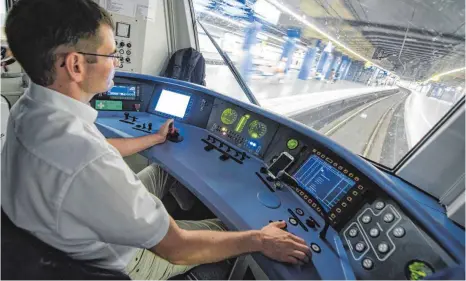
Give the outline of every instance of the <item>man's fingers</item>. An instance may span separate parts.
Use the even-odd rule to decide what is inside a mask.
[[[298,243],[293,241],[291,242],[292,246],[292,249],[297,250],[306,254],[309,256],[313,255],[312,254],[311,251],[309,247],[300,243]]]
[[[284,228],[286,225],[287,224],[283,221],[277,221],[270,223],[270,224],[275,226],[279,228]]]
[[[292,256],[288,256],[284,259],[284,263],[285,262],[293,264],[299,264],[299,263],[298,259]]]
[[[309,262],[309,257],[303,252],[297,250],[293,250],[295,251],[292,251],[291,255],[296,258],[306,263]]]
[[[297,236],[292,234],[291,237],[291,239],[295,240],[294,241],[305,245],[306,244],[305,240]]]

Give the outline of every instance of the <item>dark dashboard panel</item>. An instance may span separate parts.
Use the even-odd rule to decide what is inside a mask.
[[[220,138],[228,140],[237,146],[254,155],[262,158],[267,148],[270,144],[278,129],[278,124],[262,116],[225,101],[216,98],[207,126],[207,129]]]
[[[421,279],[448,266],[453,264],[452,259],[428,235],[403,213],[397,204],[383,195],[371,201],[366,202],[353,218],[343,228],[340,233],[343,242],[353,268],[358,279]]]

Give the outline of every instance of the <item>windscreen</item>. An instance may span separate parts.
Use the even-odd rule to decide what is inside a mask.
[[[260,0],[255,1],[193,0],[197,19],[229,58],[236,68],[256,99],[262,107],[295,120],[334,140],[353,152],[389,168],[394,168],[465,95],[465,35],[464,26],[465,2],[424,0],[387,1],[379,0],[292,1]],[[232,87],[235,78],[202,29],[198,28],[200,50],[206,59],[206,75],[207,87],[231,97],[244,100],[244,95],[238,94],[238,87]]]

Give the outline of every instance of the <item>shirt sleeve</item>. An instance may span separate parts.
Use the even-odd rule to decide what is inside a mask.
[[[143,184],[120,156],[110,152],[93,161],[81,170],[74,178],[62,202],[58,215],[57,230],[67,239],[74,239],[95,240],[115,244],[144,248],[151,248],[160,242],[167,233],[169,225],[169,216],[161,201],[155,196],[149,193]]]

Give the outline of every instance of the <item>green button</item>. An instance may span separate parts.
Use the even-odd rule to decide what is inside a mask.
[[[96,100],[95,107],[98,110],[123,110],[123,102],[121,101],[103,100]]]
[[[293,150],[298,147],[299,143],[298,140],[294,139],[290,139],[289,141],[288,139],[287,145],[288,149]]]

